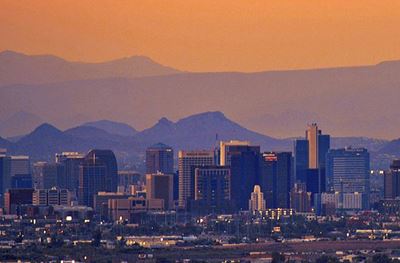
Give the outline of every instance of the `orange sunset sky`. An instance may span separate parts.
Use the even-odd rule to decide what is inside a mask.
[[[256,71],[278,69],[312,68],[368,64],[374,64],[384,60],[400,59],[400,1],[370,0],[326,1],[301,0],[293,1],[254,1],[250,0],[240,1],[213,0],[185,1],[116,1],[62,1],[46,0],[30,1],[0,0],[0,50],[13,50],[29,54],[53,54],[69,60],[96,62],[134,55],[145,55],[163,64],[184,70],[195,71]]]

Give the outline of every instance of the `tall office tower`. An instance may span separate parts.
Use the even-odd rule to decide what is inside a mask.
[[[292,162],[292,152],[281,152],[277,154],[277,168],[276,187],[277,185],[276,194],[277,198],[276,199],[276,207],[281,208],[290,208],[290,195],[289,195],[291,187]]]
[[[307,181],[307,171],[309,167],[309,154],[308,149],[309,147],[308,140],[303,139],[299,139],[294,141],[294,162],[295,170],[294,168],[295,176],[294,174],[295,182],[299,182],[304,183]]]
[[[11,158],[4,153],[1,153],[0,156],[0,196],[1,198],[0,203],[2,204],[4,200],[3,196],[7,189],[9,189],[11,185],[11,169],[10,171]]]
[[[101,191],[113,192],[117,191],[118,180],[117,165],[116,159],[114,153],[110,150],[99,150],[91,150],[85,157],[80,167],[79,182],[79,187],[78,196],[80,204],[93,207],[93,196]]]
[[[330,136],[322,134],[322,131],[318,129],[317,123],[312,123],[314,124],[308,125],[306,132],[306,138],[308,142],[308,160],[309,164],[308,166],[310,175],[307,175],[308,180],[319,181],[316,183],[318,187],[317,193],[325,192],[326,180],[326,169],[325,165],[326,161],[326,155],[330,148]],[[308,184],[313,184],[316,182],[308,182]],[[317,177],[312,177],[311,175],[315,176],[317,173]]]
[[[260,169],[260,146],[252,146],[248,141],[227,141],[229,142],[220,141],[220,165],[225,166],[229,166],[231,169],[231,198],[233,203],[238,210],[248,210],[248,204],[247,200],[251,193],[255,184],[258,184]]]
[[[64,166],[58,163],[36,162],[33,166],[33,187],[36,189],[49,189],[53,187],[59,187],[61,186],[60,182],[60,178],[64,175],[65,169],[64,171]]]
[[[33,188],[36,189],[43,189],[43,169],[47,162],[36,162],[34,163],[33,164],[33,169],[32,180]]]
[[[31,188],[33,187],[32,180],[32,175],[30,174],[15,174],[11,179],[11,188],[14,189]]]
[[[267,206],[269,208],[289,208],[290,204],[289,192],[291,187],[292,163],[292,156],[291,152],[283,152],[277,153],[271,152],[267,152],[262,154],[262,159],[260,175],[260,183],[262,191],[265,193]]]
[[[174,170],[173,169],[173,160],[174,156],[172,148],[162,143],[158,143],[146,149],[146,174],[153,174],[159,172],[167,174],[173,174]]]
[[[276,153],[272,152],[266,152],[262,154],[262,159],[260,165],[260,182],[259,182],[261,189],[264,194],[266,202],[266,208],[275,208],[277,203],[276,199],[277,179],[277,157]]]
[[[214,165],[214,152],[212,151],[200,150],[202,151],[179,151],[178,156],[179,187],[179,207],[184,208],[194,199],[194,184],[195,176],[194,174],[195,168],[200,167]]]
[[[319,131],[318,140],[318,161],[319,181],[319,192],[325,192],[326,190],[326,156],[330,148],[330,135],[327,135],[321,134],[321,131]]]
[[[311,192],[307,192],[306,185],[305,183],[295,183],[293,188],[290,193],[290,208],[294,209],[297,212],[310,212],[311,210]]]
[[[11,156],[11,177],[18,174],[22,174],[27,175],[25,174],[30,174],[30,160],[29,156]]]
[[[398,160],[393,160],[392,164],[390,166],[390,170],[386,172],[385,171],[384,180],[384,198],[387,199],[394,199],[398,197],[400,197],[400,159]]]
[[[180,172],[176,171],[173,176],[174,176],[173,183],[173,197],[174,201],[177,200],[179,200],[179,173]]]
[[[318,167],[318,155],[319,157],[318,150],[318,127],[316,123],[312,123],[314,124],[308,125],[306,132],[306,138],[308,142],[309,146],[309,152],[308,150],[309,156],[309,164],[308,168],[313,169],[317,169]]]
[[[12,185],[12,182],[20,181],[21,177],[25,177],[26,178],[30,176],[31,176],[30,161],[30,160],[29,156],[11,156],[10,168],[11,182]]]
[[[255,185],[253,191],[250,196],[249,205],[249,211],[254,212],[265,211],[266,207],[263,192],[262,194],[261,189],[259,185]]]
[[[73,193],[77,194],[79,186],[79,168],[85,156],[83,154],[76,152],[63,152],[55,154],[56,163],[64,167],[63,173],[59,175],[58,183],[60,188],[67,189]]]
[[[162,199],[164,203],[164,210],[169,210],[173,209],[173,174],[166,174],[158,172],[159,173],[146,174],[146,195],[147,199]]]
[[[327,167],[327,175],[331,183],[332,181],[331,187],[334,192],[338,192],[342,194],[347,193],[355,193],[362,194],[363,202],[363,209],[369,209],[369,201],[370,183],[369,179],[370,171],[370,159],[368,151],[363,148],[356,148],[358,149],[349,148],[345,149],[332,149],[328,152],[326,161]]]
[[[195,168],[195,199],[193,207],[200,213],[225,213],[229,211],[231,207],[231,182],[230,178],[231,176],[229,167],[221,166],[204,166],[206,167]]]

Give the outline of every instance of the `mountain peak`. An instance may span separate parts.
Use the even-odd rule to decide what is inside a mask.
[[[54,126],[48,123],[44,123],[40,125],[30,134],[27,136],[34,134],[40,134],[41,136],[54,135],[62,134],[62,131],[61,131]]]
[[[232,122],[220,111],[207,111],[209,112],[205,112],[192,115],[182,119],[178,121],[178,123],[182,123],[190,121],[207,121],[205,122],[216,121],[218,122],[223,121],[227,121]]]
[[[0,53],[0,86],[14,84],[33,84],[70,81],[79,80],[112,78],[132,78],[167,75],[181,73],[181,71],[175,69],[156,62],[150,58],[145,56],[132,56],[108,61],[92,63],[72,61],[68,61],[60,57],[52,55],[29,55],[13,51],[7,50]]]
[[[161,120],[160,118],[156,125],[158,125],[169,126],[174,124],[174,122],[173,122],[167,118],[166,117],[162,117]]]
[[[0,52],[0,59],[5,59],[5,60],[14,62],[19,61],[40,61],[48,63],[52,61],[65,61],[65,60],[59,57],[52,55],[47,54],[35,55],[29,55],[19,52],[11,50],[5,50]]]
[[[10,50],[4,50],[0,52],[0,57],[9,56],[11,56],[24,55],[24,54],[14,51]]]

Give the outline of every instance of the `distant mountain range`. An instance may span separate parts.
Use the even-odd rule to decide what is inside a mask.
[[[124,136],[131,136],[135,135],[138,131],[129,125],[128,125],[124,123],[117,122],[106,120],[99,120],[101,121],[88,122],[83,124],[83,126],[95,127],[96,128],[101,129],[111,134],[114,134]]]
[[[153,126],[140,132],[135,131],[135,129],[123,123],[116,123],[114,129],[110,129],[115,122],[104,120],[88,123],[62,131],[49,124],[42,124],[33,131],[15,142],[11,142],[0,138],[0,148],[7,148],[11,154],[26,154],[31,156],[33,160],[52,160],[55,153],[65,151],[74,151],[85,152],[94,148],[102,148],[111,149],[115,152],[120,163],[133,163],[137,167],[143,165],[144,152],[147,147],[159,142],[165,143],[173,147],[176,152],[180,149],[213,149],[217,144],[219,140],[247,140],[256,145],[261,145],[263,151],[292,151],[293,139],[278,139],[254,132],[230,120],[222,112],[206,112],[190,116],[175,122],[162,118]],[[369,148],[373,155],[373,160],[384,168],[390,159],[400,155],[399,140],[391,141],[380,140],[362,137],[348,137],[346,138],[332,138],[332,147],[337,148],[348,146]],[[120,134],[128,130],[134,134]],[[392,157],[387,158],[388,154]]]
[[[190,115],[206,111],[222,111],[233,120],[237,121],[254,131],[279,138],[292,137],[303,133],[304,123],[318,122],[325,132],[339,136],[361,136],[392,139],[400,137],[400,116],[396,111],[400,94],[400,61],[383,62],[377,65],[339,68],[246,73],[230,72],[188,73],[163,66],[146,57],[134,57],[101,63],[70,62],[54,56],[30,56],[10,51],[0,53],[0,120],[15,119],[12,115],[18,112],[26,112],[37,116],[61,129],[66,129],[91,120],[106,119],[125,123],[141,130],[150,127],[163,116],[175,121]],[[9,128],[4,133],[0,128],[0,136],[6,137],[20,135],[23,129],[17,125],[5,125]]]
[[[149,58],[144,56],[135,56],[98,63],[70,62],[58,57],[50,55],[41,55],[29,56],[13,51],[4,51],[0,53],[0,86],[14,84],[32,84],[69,81],[74,80],[112,78],[132,78],[150,76],[174,74],[180,73],[180,71],[175,69],[158,64]]]

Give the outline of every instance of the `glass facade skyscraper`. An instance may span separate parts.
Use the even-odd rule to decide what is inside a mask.
[[[146,174],[153,174],[159,172],[166,174],[174,174],[173,166],[174,154],[172,148],[162,143],[158,143],[146,149]]]
[[[118,184],[117,164],[116,159],[114,153],[110,150],[91,150],[85,157],[80,167],[79,182],[79,188],[78,195],[80,204],[93,207],[93,196],[100,191],[112,192],[116,192]]]
[[[232,192],[231,197],[233,203],[238,210],[248,210],[248,202],[250,195],[253,191],[254,185],[258,184],[260,167],[260,146],[252,146],[249,142],[243,141],[220,142],[220,149],[221,153],[220,158],[220,164],[231,167],[231,182]]]
[[[370,173],[370,157],[368,151],[363,148],[347,148],[343,149],[333,149],[328,152],[326,161],[327,177],[329,182],[328,187],[330,189],[334,192],[345,193],[359,193],[363,194],[363,209],[367,209],[369,206],[369,201],[370,183],[369,179]]]

